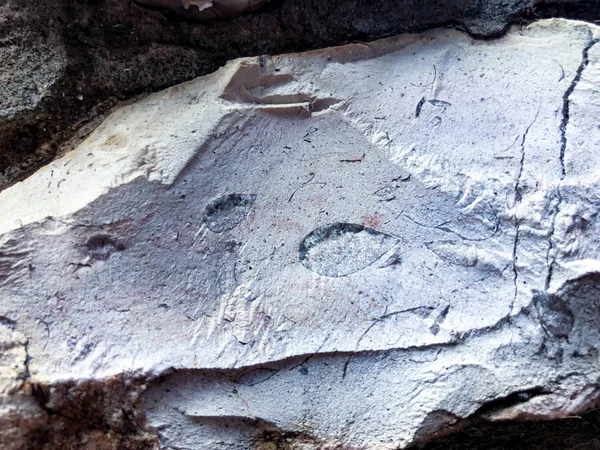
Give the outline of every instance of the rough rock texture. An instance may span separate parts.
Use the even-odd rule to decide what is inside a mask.
[[[485,421],[542,420],[576,415],[599,405],[598,368],[600,264],[598,232],[598,118],[600,106],[600,28],[580,22],[550,20],[512,29],[503,39],[480,42],[459,31],[440,29],[424,33],[298,54],[235,60],[214,74],[173,87],[115,111],[73,151],[0,194],[0,285],[3,361],[2,446],[20,448],[13,436],[74,448],[103,439],[101,448],[148,448],[160,442],[161,448],[235,449],[254,448],[402,448],[451,431],[473,416]]]
[[[227,19],[236,17],[244,13],[252,12],[265,3],[265,0],[140,0],[139,4],[165,10],[169,10],[181,16],[192,19],[203,20]]]
[[[0,4],[0,163],[0,189],[21,179],[65,151],[74,147],[98,122],[104,113],[117,103],[147,92],[155,91],[212,72],[231,58],[302,50],[342,44],[357,40],[368,40],[412,30],[421,30],[445,24],[464,28],[475,34],[493,36],[502,31],[508,22],[556,15],[591,20],[600,18],[600,7],[597,0],[545,2],[530,0],[452,0],[420,2],[409,0],[272,0],[255,9],[259,2],[252,0],[214,0],[211,7],[199,11],[198,5],[209,5],[205,0],[11,0]],[[197,23],[191,20],[228,15],[232,5],[248,6],[246,14],[232,20]]]

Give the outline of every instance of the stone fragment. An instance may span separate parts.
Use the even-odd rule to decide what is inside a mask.
[[[549,20],[511,29],[504,38],[480,42],[458,31],[445,29],[305,53],[234,60],[214,74],[167,89],[113,112],[79,147],[0,194],[0,314],[14,336],[26,342],[27,382],[52,388],[41,406],[86,408],[85,395],[68,396],[70,382],[103,387],[105,405],[126,404],[125,412],[99,415],[105,422],[157,434],[161,448],[250,449],[267,434],[293,435],[304,448],[334,447],[402,449],[464,419],[483,415],[490,420],[557,418],[582,412],[597,405],[600,266],[597,216],[600,206],[596,150],[596,99],[600,86],[600,28],[580,22]]]

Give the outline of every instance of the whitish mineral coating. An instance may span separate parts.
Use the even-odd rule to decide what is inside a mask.
[[[593,407],[598,399],[600,319],[600,128],[600,28],[587,24],[557,20],[512,29],[504,39],[479,42],[457,31],[443,30],[301,54],[235,60],[216,73],[172,88],[115,111],[78,149],[0,194],[2,324],[27,351],[30,380],[51,385],[62,381],[105,378],[117,374],[164,377],[149,384],[138,405],[166,448],[239,449],[250,448],[259,424],[305,433],[323,442],[382,449],[400,448],[429,435],[441,425],[472,415],[484,404],[505,397],[519,402],[485,414],[489,419],[561,417]]]

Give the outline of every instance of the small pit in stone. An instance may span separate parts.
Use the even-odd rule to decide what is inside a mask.
[[[359,224],[347,223],[334,223],[317,228],[306,236],[299,247],[299,259],[306,268],[321,275],[332,277],[342,277],[364,269],[372,264],[393,248],[397,241],[394,237]]]
[[[254,194],[243,194],[233,193],[218,198],[212,201],[206,206],[203,217],[203,221],[211,232],[220,233],[231,230],[244,220],[247,215],[250,211],[257,196]]]
[[[122,251],[126,248],[125,244],[112,235],[100,233],[99,234],[95,234],[89,237],[85,245],[89,256],[93,260],[107,260],[110,256],[110,255],[116,251]]]

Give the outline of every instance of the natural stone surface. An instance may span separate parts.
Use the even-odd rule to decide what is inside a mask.
[[[55,157],[75,147],[100,121],[105,113],[118,103],[212,72],[233,58],[304,50],[374,39],[410,31],[419,31],[443,25],[454,26],[482,36],[497,36],[508,24],[546,17],[570,17],[592,21],[600,19],[600,7],[596,0],[537,2],[533,0],[450,0],[434,2],[416,2],[409,0],[274,0],[264,3],[257,0],[107,0],[82,1],[62,0],[10,0],[0,4],[0,160],[0,190],[24,178]]]
[[[554,20],[514,28],[502,39],[481,42],[455,30],[442,30],[298,54],[236,60],[212,75],[176,86],[117,110],[76,149],[0,194],[1,292],[5,347],[15,349],[15,369],[3,382],[27,400],[16,380],[47,390],[36,398],[48,412],[85,419],[144,441],[143,431],[157,434],[162,448],[239,449],[268,447],[270,440],[293,436],[299,448],[402,448],[444,432],[467,418],[538,420],[576,415],[597,405],[600,271],[598,224],[597,122],[600,75],[600,28],[585,23]],[[4,403],[29,419],[18,425],[34,431],[45,415],[11,400]]]

